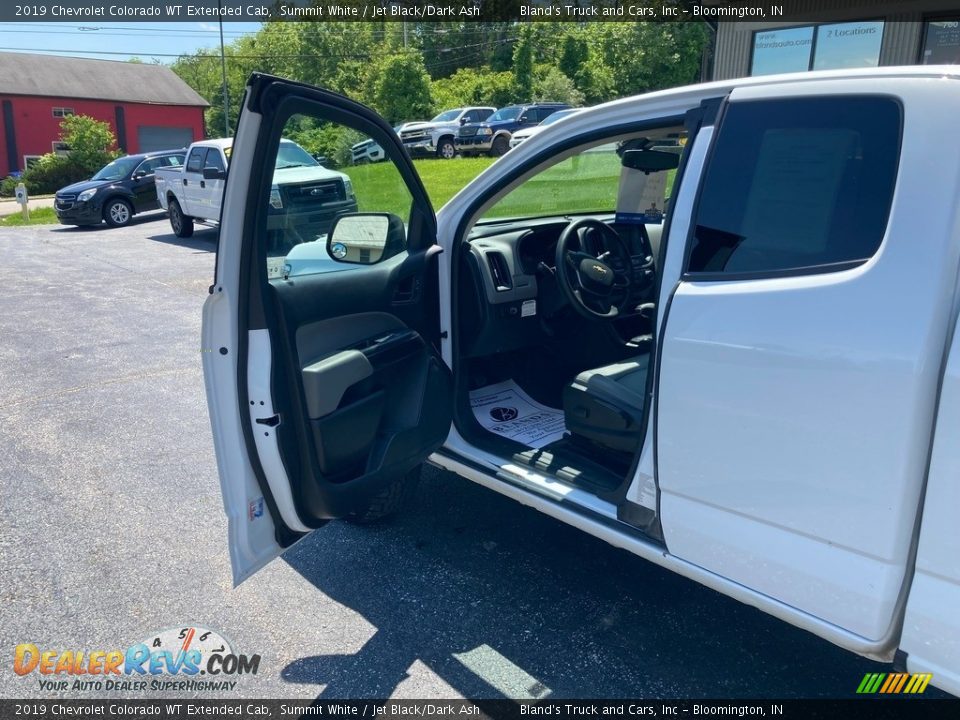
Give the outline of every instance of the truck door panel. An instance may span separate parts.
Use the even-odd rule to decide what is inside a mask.
[[[664,538],[671,553],[890,650],[904,589],[929,446],[939,367],[949,324],[944,297],[952,297],[959,247],[953,238],[952,186],[932,186],[921,164],[900,159],[938,156],[946,167],[960,163],[955,146],[946,147],[937,139],[950,135],[947,118],[960,108],[956,95],[939,95],[937,118],[914,110],[929,103],[929,89],[892,80],[823,82],[735,89],[721,117],[691,225],[682,274],[670,296],[663,332],[657,411],[657,467]]]

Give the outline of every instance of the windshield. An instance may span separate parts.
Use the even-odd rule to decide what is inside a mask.
[[[518,116],[521,110],[521,106],[511,106],[509,107],[503,108],[497,111],[487,119],[487,122],[492,122],[508,120],[513,120]]]
[[[308,152],[292,141],[281,141],[277,154],[275,166],[276,169],[305,166],[318,166],[319,164]]]
[[[542,121],[540,125],[544,126],[549,125],[567,116],[578,111],[574,109],[570,109],[568,110],[564,110],[558,111],[552,114]]]
[[[453,110],[446,111],[434,117],[431,122],[447,122],[455,120],[459,116],[463,109],[458,108]]]
[[[129,157],[124,157],[116,160],[110,163],[95,174],[92,179],[95,180],[119,180],[124,178],[139,164],[140,159]]]

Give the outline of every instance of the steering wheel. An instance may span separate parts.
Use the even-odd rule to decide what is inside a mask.
[[[616,231],[602,221],[592,218],[583,218],[569,224],[559,237],[556,248],[556,272],[557,282],[563,294],[577,312],[586,318],[610,320],[624,312],[631,298],[631,254],[626,244]]]

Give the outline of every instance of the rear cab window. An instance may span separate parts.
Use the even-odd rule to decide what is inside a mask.
[[[686,267],[687,274],[721,275],[785,275],[842,270],[865,261],[876,253],[885,233],[897,174],[902,126],[901,106],[894,98],[879,96],[840,96],[735,102],[726,108],[700,193]]]

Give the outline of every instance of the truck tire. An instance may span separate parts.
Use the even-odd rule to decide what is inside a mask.
[[[438,158],[445,159],[453,159],[456,155],[456,150],[453,141],[449,138],[442,138],[438,144],[436,152]]]
[[[103,217],[108,226],[113,227],[123,227],[129,224],[133,215],[133,210],[131,204],[123,198],[119,197],[109,199],[104,206]]]
[[[343,518],[354,525],[367,525],[381,522],[396,514],[406,506],[412,497],[420,478],[422,465],[418,465],[402,478],[396,480],[372,499],[370,503],[365,509],[356,511]]]
[[[182,238],[187,238],[193,235],[194,229],[194,223],[192,218],[184,215],[180,206],[176,199],[171,199],[168,203],[168,208],[171,227],[176,236]]]
[[[502,134],[494,139],[492,145],[490,153],[492,157],[499,157],[505,154],[509,149],[509,141],[507,137]]]

